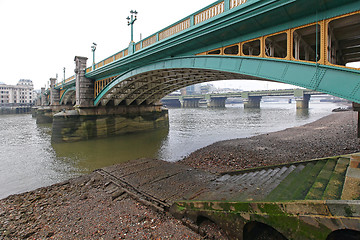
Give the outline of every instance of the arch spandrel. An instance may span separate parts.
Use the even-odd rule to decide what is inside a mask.
[[[69,100],[73,100],[70,102],[74,102],[75,98],[75,95],[76,91],[75,87],[71,87],[71,88],[66,89],[62,95],[60,99],[60,103],[61,105],[64,104],[66,105],[69,101]]]
[[[331,66],[320,65],[313,63],[263,58],[256,58],[240,56],[192,56],[190,57],[184,57],[167,59],[128,71],[115,79],[104,88],[95,99],[94,105],[98,105],[100,102],[105,103],[116,97],[116,94],[122,94],[122,89],[121,84],[125,81],[137,81],[138,78],[144,80],[143,74],[148,74],[148,81],[153,83],[153,85],[144,84],[144,88],[137,88],[138,96],[142,95],[158,85],[162,85],[166,86],[167,81],[171,82],[175,78],[188,80],[188,86],[200,82],[209,82],[208,75],[211,72],[213,81],[218,80],[243,79],[250,80],[260,80],[271,81],[289,84],[333,95],[352,101],[360,103],[360,93],[358,90],[360,86],[360,70],[349,69]],[[133,94],[131,99],[122,99],[126,102],[144,102],[144,99],[137,101],[137,96]],[[168,79],[162,74],[172,72],[172,77]],[[175,84],[174,88],[168,90],[178,90]],[[111,91],[116,87],[116,91]],[[111,92],[117,92],[115,95]],[[118,98],[117,102],[121,102]]]

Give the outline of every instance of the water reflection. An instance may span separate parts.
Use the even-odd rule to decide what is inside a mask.
[[[114,137],[69,143],[63,143],[51,144],[56,153],[57,158],[61,159],[69,164],[71,164],[82,172],[88,172],[96,169],[131,160],[144,157],[153,158],[157,157],[158,150],[168,134],[169,129],[160,129],[142,133],[128,134]]]
[[[294,103],[262,103],[261,109],[244,109],[242,104],[227,105],[226,108],[218,109],[199,108],[195,109],[169,109],[169,129],[165,129],[101,139],[71,143],[51,144],[51,125],[37,125],[35,120],[29,115],[0,115],[0,198],[13,194],[31,190],[65,180],[102,167],[142,157],[155,158],[173,162],[180,160],[192,152],[215,142],[230,139],[248,137],[259,134],[271,132],[305,124],[330,114],[332,109],[339,106],[331,103],[311,103],[308,111],[297,111]]]
[[[309,109],[296,109],[296,118],[299,119],[308,119],[309,117]]]

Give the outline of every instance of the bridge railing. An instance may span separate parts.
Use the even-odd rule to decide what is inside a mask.
[[[73,80],[75,80],[75,75],[74,75],[70,77],[69,77],[66,79],[57,83],[55,86],[56,87],[62,86],[61,85],[69,82]]]
[[[247,0],[231,0],[230,3],[230,9],[234,8],[240,5],[245,3]]]
[[[199,13],[194,16],[194,23],[195,25],[200,23],[224,12],[224,1],[221,2],[211,7],[206,9],[203,11]]]
[[[318,64],[344,68],[360,70],[356,65],[347,65],[359,62],[360,58],[358,47],[359,43],[355,39],[359,39],[360,35],[358,28],[360,16],[360,10],[321,20],[319,20],[277,32],[259,36],[225,46],[212,49],[195,55],[217,55],[240,56],[267,58],[278,59]],[[345,27],[348,29],[346,35],[339,32]],[[337,42],[341,37],[342,45]]]
[[[246,3],[248,0],[219,0],[200,10],[163,29],[156,33],[136,43],[135,44],[135,52],[141,50],[162,40],[184,31],[192,26],[199,24],[220,14],[226,11],[234,8]],[[86,69],[86,73],[90,72],[108,64],[119,59],[128,55],[128,47],[119,52],[95,64],[95,69],[91,66]]]

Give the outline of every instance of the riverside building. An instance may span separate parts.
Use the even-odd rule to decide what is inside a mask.
[[[2,83],[0,83],[0,105],[14,106],[19,105],[29,105],[33,104],[33,103],[36,98],[35,94],[32,80],[26,79],[20,79],[18,83],[15,85],[9,85]]]

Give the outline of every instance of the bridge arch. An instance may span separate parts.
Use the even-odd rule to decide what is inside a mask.
[[[75,102],[76,89],[75,87],[71,87],[71,88],[66,89],[62,95],[61,94],[60,103],[62,105],[67,105],[69,103],[74,104]]]
[[[345,239],[349,240],[353,240],[360,239],[360,231],[358,231],[350,229],[340,229],[335,231],[334,231],[328,235],[329,236],[325,239],[328,240]]]
[[[288,240],[285,236],[269,225],[260,222],[254,221],[252,221],[245,224],[243,231],[243,239],[246,240],[266,239],[270,240],[274,239],[279,240]]]
[[[197,83],[221,80],[239,79],[272,81],[289,84],[333,95],[352,101],[360,103],[360,71],[354,69],[350,69],[333,66],[321,65],[314,63],[289,61],[289,60],[278,59],[258,58],[242,56],[188,56],[161,60],[135,69],[130,70],[120,75],[104,87],[97,95],[94,101],[94,106],[103,105],[107,105],[111,100],[115,105],[122,104],[152,104],[158,101],[163,97],[172,92],[183,87]]]

